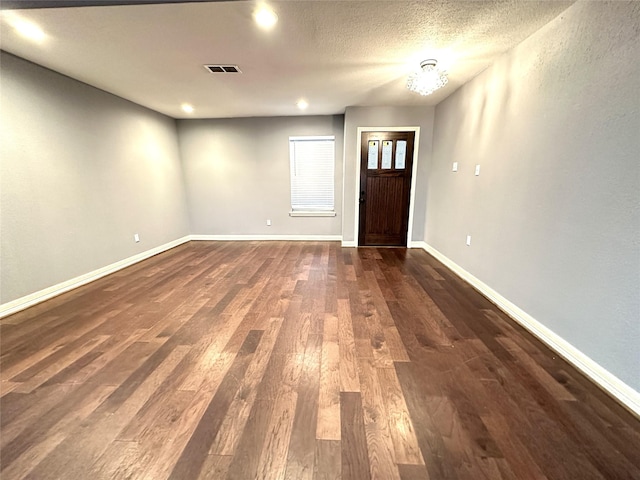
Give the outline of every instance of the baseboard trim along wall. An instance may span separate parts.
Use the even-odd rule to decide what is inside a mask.
[[[477,278],[431,246],[425,242],[412,242],[411,247],[416,248],[422,248],[472,286],[513,319],[588,377],[600,387],[614,397],[626,408],[636,416],[640,418],[640,393],[622,381],[572,345]]]
[[[239,241],[260,240],[267,241],[271,240],[294,241],[341,241],[342,237],[338,235],[189,235],[157,247],[71,279],[6,303],[0,305],[0,318],[10,315],[69,291],[127,267],[189,241]]]
[[[342,235],[191,235],[189,240],[200,241],[342,241]]]
[[[0,318],[13,314],[44,301],[96,280],[146,259],[187,242],[190,240],[189,235],[127,258],[90,272],[33,293],[1,305],[0,306]]]
[[[626,384],[568,342],[518,307],[480,280],[425,242],[411,241],[411,248],[421,248],[433,256],[486,297],[517,322],[615,398],[635,415],[640,417],[640,393]],[[0,318],[10,315],[127,267],[189,241],[239,241],[273,240],[296,241],[342,241],[341,236],[337,235],[189,235],[138,254],[77,277],[1,305],[0,306]],[[356,247],[355,242],[343,241],[342,247]]]

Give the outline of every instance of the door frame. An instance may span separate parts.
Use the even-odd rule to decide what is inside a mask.
[[[359,200],[360,184],[361,162],[361,147],[362,133],[369,132],[405,132],[414,132],[414,143],[412,173],[410,191],[409,216],[407,228],[407,248],[410,248],[412,240],[411,241],[413,227],[415,195],[417,175],[420,126],[409,126],[405,127],[357,127],[356,172],[355,197],[354,209],[355,213],[354,218],[354,238],[356,246],[359,246],[359,225],[360,221],[359,214]]]

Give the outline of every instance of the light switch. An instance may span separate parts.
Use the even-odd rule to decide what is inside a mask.
[[[480,166],[478,163],[475,167],[475,175],[478,176],[479,176],[480,172]]]
[[[466,240],[466,245],[469,246],[471,245],[471,236],[469,235],[467,235]]]
[[[458,162],[453,162],[452,172],[453,170],[453,172],[457,172],[458,170]]]

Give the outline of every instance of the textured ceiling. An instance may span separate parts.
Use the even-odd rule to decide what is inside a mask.
[[[296,0],[270,2],[280,19],[274,29],[267,32],[256,27],[251,16],[257,2],[250,1],[44,9],[3,11],[0,46],[4,50],[175,118],[219,118],[226,117],[331,114],[342,113],[347,106],[412,105],[435,105],[487,67],[502,53],[513,47],[564,11],[574,1],[335,1]],[[426,58],[436,58],[448,68],[449,84],[429,97],[422,97],[405,89],[406,77]],[[44,30],[46,38],[39,44],[22,39],[7,23],[12,14],[34,22]],[[211,75],[201,65],[209,63],[227,63],[240,65],[243,74]],[[297,109],[296,101],[303,96],[311,104],[304,113]],[[193,104],[196,110],[191,116],[179,108],[184,101]]]

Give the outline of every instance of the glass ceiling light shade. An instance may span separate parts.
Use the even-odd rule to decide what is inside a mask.
[[[407,88],[412,91],[424,96],[428,95],[447,84],[448,80],[446,73],[437,68],[437,61],[433,59],[429,59],[421,62],[420,66],[421,70],[409,76],[407,83]]]

